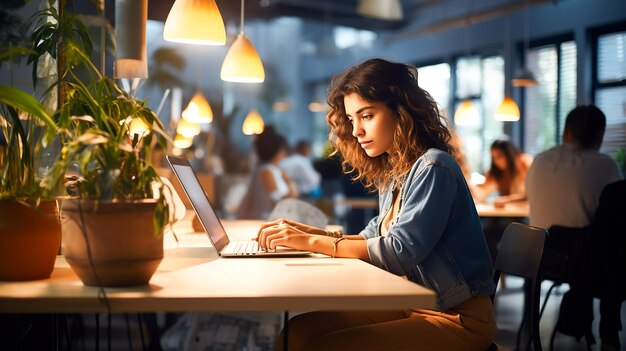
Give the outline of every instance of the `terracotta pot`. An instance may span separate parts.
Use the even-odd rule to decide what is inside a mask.
[[[49,278],[53,270],[56,256],[58,252],[61,238],[61,231],[56,201],[42,201],[37,209],[21,202],[6,200],[8,201],[0,201],[0,280],[9,281],[33,280]]]
[[[110,287],[142,285],[148,283],[163,257],[163,242],[162,235],[154,235],[153,218],[156,202],[151,200],[128,202],[97,202],[89,200],[64,200],[61,207],[61,215],[63,239],[62,250],[68,263],[85,285]],[[86,249],[89,242],[89,250]]]

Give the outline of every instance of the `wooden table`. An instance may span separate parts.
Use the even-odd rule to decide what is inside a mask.
[[[529,215],[529,207],[527,201],[522,203],[507,203],[503,208],[497,208],[491,204],[487,204],[477,203],[476,207],[479,217],[488,217],[511,218],[527,218]]]
[[[177,229],[178,243],[170,233],[164,236],[165,257],[148,285],[135,287],[105,289],[112,312],[189,311],[249,311],[292,310],[344,310],[430,308],[435,308],[435,296],[432,291],[357,259],[333,259],[323,255],[300,258],[219,258],[204,233],[191,233],[189,224],[187,229]],[[85,286],[73,272],[63,257],[59,255],[51,279],[23,282],[0,282],[0,313],[108,312],[106,305],[98,296],[98,288]],[[258,223],[224,221],[225,228],[234,238],[255,233]]]

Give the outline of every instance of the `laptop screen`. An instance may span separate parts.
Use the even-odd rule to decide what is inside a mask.
[[[218,253],[229,243],[229,239],[200,184],[189,162],[185,159],[167,156],[167,159],[181,184],[204,228],[211,240]]]

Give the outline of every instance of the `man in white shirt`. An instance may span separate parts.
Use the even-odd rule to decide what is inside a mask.
[[[567,231],[559,235],[560,228],[553,228],[544,253],[544,257],[550,257],[553,250],[564,250],[568,251],[567,271],[576,273],[565,273],[571,288],[563,297],[556,328],[560,332],[579,337],[585,335],[588,345],[593,342],[591,327],[593,316],[594,276],[601,276],[603,272],[594,270],[593,262],[599,259],[593,243],[598,241],[584,233],[595,234],[584,227],[590,225],[599,203],[600,196],[605,186],[623,178],[618,166],[612,158],[599,152],[602,143],[606,125],[606,118],[603,112],[593,105],[577,107],[568,113],[563,134],[563,143],[536,156],[527,174],[526,181],[526,188],[530,209],[530,225],[549,229],[553,226],[580,228]],[[600,335],[603,350],[619,350],[619,316],[615,322],[614,314],[619,315],[621,301],[615,302],[601,297]],[[549,269],[547,264],[544,269]]]
[[[548,229],[552,225],[572,227],[583,227],[589,224],[596,210],[601,192],[606,185],[622,178],[618,165],[611,157],[598,152],[602,143],[606,125],[606,118],[603,112],[593,105],[577,106],[568,114],[563,133],[563,143],[536,156],[528,172],[526,179],[526,187],[530,210],[530,225]]]
[[[296,184],[299,194],[303,195],[307,195],[320,187],[321,176],[313,167],[310,157],[310,144],[305,139],[297,142],[293,153],[282,160],[280,166],[283,170],[292,180]]]

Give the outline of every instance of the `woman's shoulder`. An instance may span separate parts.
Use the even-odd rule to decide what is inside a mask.
[[[460,172],[460,168],[452,156],[448,153],[439,149],[431,148],[426,151],[421,157],[419,157],[413,165],[410,174],[419,174],[424,170],[429,167],[440,167],[452,171],[456,174],[456,173]]]

